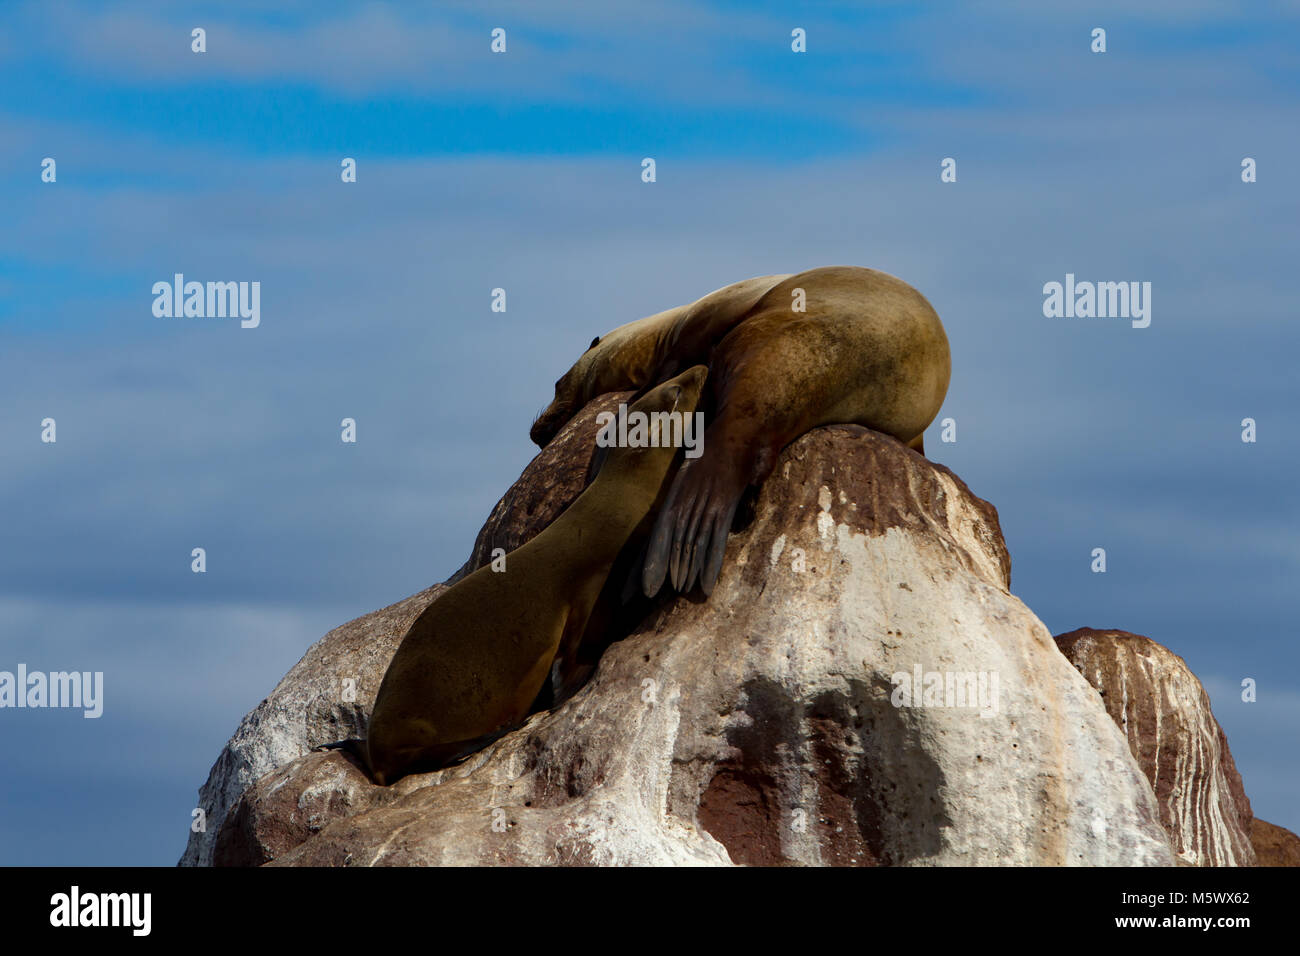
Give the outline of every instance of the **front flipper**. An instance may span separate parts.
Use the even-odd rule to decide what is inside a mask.
[[[704,595],[710,594],[720,572],[731,525],[747,483],[744,470],[730,465],[728,455],[716,453],[713,457],[687,460],[678,471],[650,538],[642,573],[642,589],[649,598],[657,594],[667,575],[678,592],[688,592],[698,580]]]

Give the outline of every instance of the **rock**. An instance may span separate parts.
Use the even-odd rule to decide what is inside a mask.
[[[313,646],[253,711],[246,715],[211,769],[207,782],[200,788],[198,806],[206,811],[206,829],[202,832],[192,832],[180,865],[212,865],[214,840],[228,812],[248,787],[258,779],[320,745],[350,737],[363,736],[375,692],[400,639],[413,620],[447,586],[440,583],[398,603],[335,628]],[[344,701],[343,680],[355,679],[355,701]]]
[[[1288,829],[1257,819],[1252,819],[1251,830],[1251,841],[1256,855],[1257,865],[1267,867],[1300,867],[1300,837]]]
[[[258,801],[240,800],[225,820],[213,850],[213,864],[217,866],[255,866],[265,863],[309,839],[327,822],[376,803],[374,788],[364,773],[345,760],[331,760],[328,753],[310,753],[264,776],[255,786],[259,794]]]
[[[1081,628],[1055,637],[1060,650],[1101,695],[1108,713],[1124,732],[1132,752],[1154,790],[1160,806],[1160,817],[1181,862],[1200,866],[1251,866],[1256,862],[1250,838],[1252,811],[1222,729],[1213,715],[1207,693],[1181,657],[1149,638],[1124,631]]]
[[[957,476],[886,437],[852,425],[816,429],[787,448],[753,504],[750,524],[733,534],[714,595],[668,598],[602,657],[595,675],[574,697],[451,768],[374,788],[346,754],[306,752],[312,733],[279,748],[289,759],[250,788],[221,834],[221,860],[281,865],[526,864],[1029,864],[1170,865],[1174,860],[1150,786],[1096,693],[1056,649],[1047,628],[1008,590],[1010,562],[993,507],[973,496]],[[595,409],[587,407],[562,470],[539,456],[498,506],[476,545],[474,562],[491,542],[513,548],[561,510],[585,469]],[[917,670],[944,680],[970,674],[982,708],[954,696],[907,703],[901,689]],[[301,709],[314,691],[290,691],[291,679],[320,690],[346,663],[331,657],[328,675],[304,658],[263,707]],[[392,650],[411,616],[387,610],[355,622],[373,648]]]

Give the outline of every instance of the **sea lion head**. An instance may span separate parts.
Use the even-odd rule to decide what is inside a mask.
[[[592,399],[608,392],[641,388],[648,384],[657,360],[657,337],[648,320],[642,319],[619,327],[605,335],[594,338],[586,351],[556,383],[554,398],[536,419],[530,431],[530,439],[540,447],[545,447],[568,421]]]
[[[642,414],[648,430],[649,444],[639,444],[599,446],[593,461],[593,469],[602,479],[620,482],[621,494],[631,495],[633,486],[649,492],[651,501],[681,447],[693,447],[703,436],[694,415],[699,406],[708,372],[707,366],[697,365],[651,389],[626,408],[627,420],[634,421]]]
[[[663,412],[687,415],[694,413],[698,407],[708,373],[708,367],[701,364],[692,367],[655,387],[629,406],[628,413],[640,412],[650,416]]]

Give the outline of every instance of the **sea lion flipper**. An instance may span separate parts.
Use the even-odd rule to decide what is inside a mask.
[[[689,563],[684,572],[684,580],[680,590],[689,591],[698,581],[704,596],[710,595],[720,572],[730,530],[743,490],[743,485],[736,489],[725,482],[714,481],[703,491],[696,496],[696,513],[688,529],[683,548],[689,556]]]
[[[682,513],[688,517],[683,521],[679,521],[675,530],[673,549],[678,558],[673,570],[674,586],[681,592],[689,591],[694,585],[699,569],[700,562],[696,551],[702,555],[703,549],[700,545],[706,545],[711,523],[703,520],[709,498],[708,489],[702,492],[688,482],[684,487],[682,499]]]
[[[707,552],[707,561],[703,564],[700,574],[700,583],[703,592],[706,596],[710,595],[720,573],[730,529],[740,500],[738,495],[726,510],[718,514],[713,525],[711,542]]]
[[[657,517],[646,549],[641,570],[641,582],[642,590],[646,597],[653,598],[658,594],[669,571],[670,551],[672,543],[672,524],[667,518],[675,502],[677,486],[675,481],[671,486],[663,508]]]
[[[646,553],[642,577],[644,594],[653,598],[667,576],[676,591],[688,592],[698,581],[706,595],[710,593],[720,572],[729,531],[745,486],[744,480],[719,473],[718,468],[726,465],[721,456],[712,460],[700,459],[689,461],[679,470],[655,524]]]
[[[672,582],[674,589],[681,590],[682,577],[686,569],[683,560],[683,545],[687,532],[686,526],[692,516],[696,500],[693,495],[687,500],[683,499],[683,489],[688,487],[684,479],[692,470],[698,460],[688,460],[684,462],[671,482],[662,507],[656,518],[646,549],[642,570],[642,589],[646,597],[654,598],[667,578]]]

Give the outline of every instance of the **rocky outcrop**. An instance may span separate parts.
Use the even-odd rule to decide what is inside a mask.
[[[1251,825],[1250,835],[1258,866],[1273,867],[1300,867],[1300,836],[1282,827],[1255,818]]]
[[[1046,627],[1008,590],[1010,562],[993,507],[975,497],[956,476],[886,437],[849,425],[814,430],[787,448],[752,505],[750,523],[733,533],[720,579],[710,599],[677,597],[663,601],[605,653],[592,680],[572,698],[453,767],[376,788],[342,752],[305,753],[311,745],[346,735],[345,729],[280,711],[332,712],[338,674],[360,671],[348,658],[360,649],[337,630],[316,645],[226,748],[270,773],[255,782],[211,777],[207,789],[223,795],[248,788],[216,841],[219,862],[287,865],[516,864],[1171,864],[1174,859],[1150,785],[1095,691],[1058,651]],[[471,566],[490,557],[491,546],[515,547],[561,511],[581,487],[597,409],[591,406],[523,474],[480,534]],[[431,591],[347,625],[377,658],[390,653],[413,615],[436,594]],[[358,728],[383,666],[368,670],[350,716]],[[274,758],[264,760],[249,736],[262,726],[280,735]]]
[[[218,758],[199,794],[198,807],[204,810],[207,825],[199,832],[192,832],[180,865],[212,865],[214,840],[228,813],[248,787],[267,773],[285,765],[319,745],[364,734],[367,717],[379,684],[399,641],[413,620],[447,585],[438,584],[389,607],[335,628],[314,645],[253,711],[246,715]]]
[[[1123,631],[1083,628],[1055,637],[1060,650],[1101,695],[1108,713],[1125,734],[1132,752],[1152,786],[1160,806],[1160,819],[1181,862],[1203,866],[1248,866],[1256,863],[1250,835],[1252,811],[1223,731],[1212,713],[1208,694],[1182,658],[1149,638]]]

